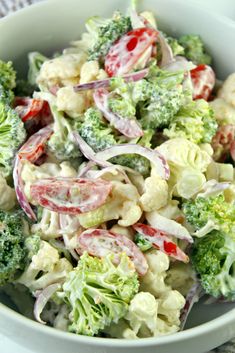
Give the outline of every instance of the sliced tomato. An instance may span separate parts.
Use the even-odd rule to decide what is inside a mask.
[[[194,100],[199,99],[204,99],[208,101],[210,97],[215,84],[215,74],[213,70],[210,66],[202,64],[200,65],[190,71],[191,78],[193,87],[193,98]]]
[[[109,182],[101,179],[97,179],[67,178],[60,177],[56,178],[50,178],[40,179],[31,185],[31,196],[38,204],[52,211],[72,215],[92,211],[103,205],[112,189],[112,184]]]
[[[40,156],[44,153],[45,153],[46,147],[46,143],[47,141],[53,133],[53,131],[51,127],[50,126],[46,126],[30,137],[23,146],[22,146],[18,152],[18,155],[20,159],[26,159],[32,163],[36,162]]]
[[[27,97],[15,97],[15,109],[24,123],[27,131],[29,135],[31,135],[38,131],[42,128],[52,123],[53,121],[53,117],[48,102],[43,100],[38,99],[34,99]]]
[[[234,160],[234,150],[235,130],[235,125],[231,124],[227,124],[227,125],[220,126],[212,140],[212,145],[214,152],[213,158],[217,161],[223,162],[224,161],[229,157],[229,153]]]
[[[234,162],[235,160],[235,140],[233,140],[230,146],[230,154]]]
[[[92,229],[85,231],[78,236],[78,247],[76,250],[81,256],[85,250],[91,255],[98,257],[104,257],[111,253],[117,254],[114,258],[114,262],[118,263],[120,253],[125,252],[128,257],[132,260],[138,273],[141,275],[145,275],[148,269],[148,265],[146,260],[143,254],[140,250],[135,244],[135,243],[123,235],[114,233],[110,231],[101,229]]]
[[[105,70],[108,74],[111,77],[125,74],[131,71],[134,66],[143,53],[155,42],[156,42],[158,33],[155,29],[151,28],[139,28],[133,30],[129,32],[124,35],[113,44],[105,58]]]
[[[168,236],[168,234],[150,226],[145,224],[138,223],[134,225],[133,224],[133,228],[152,244],[152,246],[160,250],[169,256],[170,256],[180,261],[187,263],[189,260],[188,256],[173,242],[171,240]]]
[[[94,98],[95,103],[98,109],[102,112],[104,116],[110,123],[112,125],[125,136],[130,138],[134,138],[138,137],[143,136],[143,131],[136,120],[134,119],[130,119],[120,116],[117,114],[112,112],[108,107],[108,96],[109,92],[105,89],[104,88],[100,88],[95,91],[93,96]]]
[[[43,107],[44,103],[44,101],[39,99],[32,99],[27,97],[25,98],[20,97],[16,99],[15,103],[16,103],[20,104],[16,106],[15,109],[19,115],[22,121],[25,122],[33,118],[38,115],[41,111]]]

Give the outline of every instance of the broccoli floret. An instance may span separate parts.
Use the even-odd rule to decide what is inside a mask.
[[[94,108],[89,108],[84,115],[84,121],[79,129],[79,132],[81,136],[92,149],[96,152],[103,150],[116,144],[116,140],[112,134],[112,129],[108,127],[105,123],[99,110]]]
[[[25,260],[27,255],[27,249],[25,245],[25,221],[23,216],[20,211],[10,212],[6,212],[0,211],[0,286],[2,286],[8,282],[13,282],[20,273],[20,271],[24,270],[26,264]]]
[[[211,58],[205,51],[204,45],[199,35],[189,34],[191,35],[184,35],[179,38],[179,44],[183,46],[185,50],[185,57],[190,60],[196,64],[206,64],[210,65],[212,60]]]
[[[216,196],[212,196],[207,198],[202,197],[198,197],[194,200],[189,200],[183,203],[183,211],[185,215],[187,220],[195,229],[197,231],[204,227],[208,226],[208,230],[217,229],[222,232],[229,233],[234,232],[235,228],[235,205],[226,202],[224,197],[225,196],[221,194]]]
[[[72,159],[77,159],[82,156],[82,155],[76,144],[73,142],[71,134],[74,131],[78,130],[78,120],[65,117],[63,113],[58,111],[54,105],[50,105],[51,111],[53,115],[54,119],[54,123],[53,128],[54,132],[49,141],[48,144],[49,149],[55,156],[59,161],[66,161]]]
[[[152,248],[152,243],[144,238],[142,234],[138,233],[136,233],[135,238],[135,242],[138,247],[139,247],[142,252],[144,252]]]
[[[115,157],[110,160],[112,163],[131,168],[143,175],[145,177],[147,177],[150,173],[150,164],[148,160],[144,157],[140,156],[136,154],[125,154],[127,155],[123,155]]]
[[[98,17],[93,17],[88,20],[86,25],[89,33],[93,34],[96,39],[94,45],[89,51],[89,60],[100,60],[102,61],[104,57],[108,52],[113,43],[122,36],[122,35],[131,30],[131,21],[129,17],[125,17],[119,12],[115,12],[112,19],[105,20],[107,19],[102,19]]]
[[[41,68],[42,64],[49,59],[40,53],[38,52],[30,52],[28,56],[29,67],[28,76],[28,83],[32,86],[36,86],[37,84],[36,80]]]
[[[10,106],[12,104],[14,97],[13,91],[4,89],[3,85],[0,84],[0,102],[4,103],[5,104]]]
[[[0,84],[6,91],[11,90],[15,87],[16,73],[14,69],[13,70],[12,62],[5,62],[1,60],[0,61]]]
[[[200,278],[202,286],[207,293],[215,297],[223,296],[228,299],[233,300],[235,299],[235,258],[234,235],[229,234],[218,231],[213,231],[202,238],[196,240],[193,247],[191,256],[193,265]]]
[[[180,109],[169,124],[168,129],[164,129],[164,135],[171,139],[174,138],[185,138],[197,144],[204,143],[210,143],[212,139],[216,132],[218,125],[214,117],[213,110],[205,100],[198,100],[196,101],[191,101],[186,105],[180,108]]]
[[[136,83],[133,94],[134,98],[138,103],[137,108],[141,124],[144,129],[154,129],[164,127],[168,125],[180,108],[184,102],[185,94],[182,87],[183,75],[181,71],[172,73],[154,68],[152,68],[147,78]],[[145,81],[147,82],[140,82]]]
[[[184,47],[181,45],[180,45],[179,41],[175,38],[168,36],[166,38],[168,43],[170,46],[172,50],[174,56],[181,55],[183,56],[184,54]]]
[[[126,314],[130,302],[134,295],[138,290],[138,278],[132,263],[124,252],[120,256],[120,262],[117,266],[112,263],[113,258],[112,254],[100,259],[90,256],[85,252],[80,259],[77,267],[71,272],[70,272],[66,281],[63,285],[63,292],[58,292],[58,296],[63,299],[65,303],[69,306],[71,312],[69,316],[70,320],[69,331],[79,334],[92,336],[98,334],[105,326],[109,325],[113,322],[118,322],[118,320]]]
[[[23,124],[16,111],[9,106],[0,101],[0,166],[1,172],[5,177],[11,174],[13,166],[13,161],[16,151],[24,141],[26,137],[26,132]]]

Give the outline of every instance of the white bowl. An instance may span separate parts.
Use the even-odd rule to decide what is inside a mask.
[[[223,304],[206,306],[201,304],[196,305],[190,316],[186,330],[169,336],[136,340],[105,339],[82,336],[58,331],[52,328],[43,326],[20,315],[5,305],[6,301],[2,295],[0,299],[4,304],[0,304],[0,331],[19,343],[31,349],[35,352],[80,353],[179,353],[203,353],[221,344],[235,336],[235,313],[234,304]],[[92,15],[110,16],[114,9],[126,10],[128,0],[65,0],[50,0],[25,9],[0,21],[0,59],[13,60],[16,68],[22,77],[27,70],[27,52],[35,50],[48,54],[67,46],[70,41],[78,38],[84,27],[85,20]],[[195,33],[201,35],[214,59],[214,64],[218,77],[224,78],[230,73],[235,71],[235,49],[233,45],[235,37],[235,24],[231,19],[204,11],[198,6],[178,0],[145,0],[141,2],[142,9],[149,9],[156,13],[160,28],[173,35],[180,35],[186,33]]]

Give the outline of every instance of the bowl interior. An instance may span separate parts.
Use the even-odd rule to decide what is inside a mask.
[[[68,46],[70,41],[78,39],[83,30],[86,19],[92,15],[110,16],[114,9],[119,9],[125,12],[127,3],[127,0],[117,0],[113,1],[107,0],[86,0],[85,3],[81,0],[51,0],[48,2],[37,4],[18,13],[0,21],[0,58],[6,60],[13,60],[15,66],[21,78],[26,74],[27,68],[27,54],[31,51],[39,51],[47,55]],[[214,15],[202,10],[198,6],[193,7],[184,1],[164,0],[146,0],[141,2],[142,9],[149,9],[155,11],[158,21],[159,27],[171,35],[179,35],[189,33],[193,33],[200,34],[206,44],[208,50],[213,57],[215,69],[219,78],[224,78],[230,73],[235,71],[235,48],[232,44],[234,40],[235,32],[235,23],[226,17]],[[235,304],[223,304],[206,306],[199,302],[193,309],[187,324],[187,328],[191,328],[211,320],[229,311],[234,308]],[[0,294],[0,301],[10,307],[15,308],[6,296]]]

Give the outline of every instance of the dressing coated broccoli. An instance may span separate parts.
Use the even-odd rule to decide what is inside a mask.
[[[89,33],[91,33],[95,38],[95,42],[93,46],[89,51],[89,60],[100,60],[102,61],[104,57],[108,52],[113,43],[122,36],[122,35],[131,30],[131,21],[129,17],[125,17],[119,12],[115,12],[111,19],[104,19],[97,17],[93,17],[88,20],[86,24]]]
[[[202,238],[196,240],[192,250],[192,262],[194,267],[200,278],[201,284],[207,294],[217,297],[223,296],[230,300],[235,300],[235,249],[234,245],[235,241],[234,234],[229,234],[218,231],[213,231]]]
[[[89,108],[84,115],[84,121],[79,129],[79,132],[81,136],[92,149],[96,152],[100,151],[109,147],[116,144],[116,141],[112,133],[112,129],[108,127],[105,123],[99,110],[94,108]]]
[[[54,118],[54,122],[53,127],[54,133],[51,137],[48,143],[49,150],[54,153],[55,157],[60,161],[66,161],[72,159],[76,159],[81,156],[81,153],[77,146],[73,141],[71,136],[71,132],[78,130],[78,123],[75,119],[65,118],[64,114],[58,111],[54,105],[50,105],[51,110]]]
[[[208,197],[209,198],[198,197],[194,200],[190,200],[183,203],[183,211],[185,215],[188,222],[198,231],[203,228],[208,230],[208,232],[214,229],[220,230],[221,232],[228,233],[233,233],[235,230],[235,206],[225,201],[224,195],[220,194],[220,195]]]
[[[65,303],[69,306],[71,312],[69,316],[71,322],[69,326],[69,331],[80,334],[92,336],[98,334],[100,331],[113,322],[117,323],[119,319],[125,315],[128,309],[129,304],[134,295],[138,290],[138,277],[135,271],[133,263],[129,259],[123,252],[120,256],[120,262],[117,266],[112,263],[113,258],[112,254],[100,259],[90,256],[85,252],[80,259],[78,265],[74,270],[70,272],[66,281],[63,285],[63,292],[58,292],[58,296],[63,299]]]
[[[42,64],[49,59],[40,53],[38,52],[30,52],[28,56],[29,67],[28,76],[28,83],[33,86],[37,85],[37,83],[36,81],[40,71]]]
[[[199,35],[189,34],[191,35],[184,35],[180,37],[178,41],[180,45],[182,45],[184,49],[184,53],[185,57],[193,62],[193,63],[198,64],[206,64],[210,65],[212,60],[211,58],[205,51],[204,45]]]
[[[23,123],[14,109],[0,100],[0,169],[3,176],[7,176],[11,174],[13,166],[13,161],[15,153],[20,146],[24,141],[26,137],[26,132]]]
[[[0,60],[0,102],[2,102],[5,104],[11,105],[12,102],[14,98],[14,95],[12,91],[14,88],[16,84],[16,73],[13,68],[12,63],[13,62],[5,62]]]
[[[21,211],[10,212],[6,212],[0,211],[0,286],[2,286],[8,282],[11,282],[15,280],[17,276],[19,276],[21,271],[24,270],[26,264],[27,248],[25,244],[25,228],[26,222],[23,217]]]
[[[164,129],[164,135],[171,139],[174,138],[185,138],[197,144],[204,143],[210,143],[212,139],[216,132],[218,125],[214,117],[213,111],[210,106],[206,101],[201,99],[202,100],[191,101],[186,105],[181,107],[170,123],[167,129]]]

